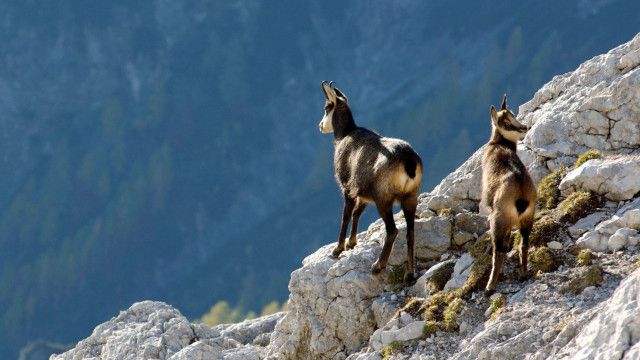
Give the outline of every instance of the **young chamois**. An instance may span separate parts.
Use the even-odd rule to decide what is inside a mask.
[[[412,282],[414,274],[414,223],[418,192],[422,177],[422,161],[408,143],[401,140],[383,137],[367,129],[356,126],[346,96],[324,80],[321,84],[325,97],[324,116],[319,124],[321,133],[334,133],[334,158],[335,176],[344,198],[344,206],[341,226],[337,245],[331,254],[337,258],[345,248],[345,239],[347,227],[351,218],[353,218],[349,240],[345,249],[352,249],[356,244],[358,220],[368,203],[374,203],[385,224],[386,238],[379,258],[371,268],[373,274],[378,274],[385,268],[398,231],[395,225],[392,209],[395,202],[399,202],[404,214],[407,226],[408,264],[404,277],[406,282]]]
[[[488,295],[494,292],[501,272],[506,253],[511,250],[511,232],[514,227],[518,227],[522,238],[519,250],[520,278],[525,279],[527,275],[527,261],[530,232],[533,224],[536,200],[536,188],[527,170],[516,153],[516,142],[523,138],[528,128],[517,121],[515,116],[507,107],[505,94],[502,101],[500,112],[492,105],[490,109],[492,125],[492,134],[485,150],[482,162],[482,202],[491,209],[489,219],[491,236],[493,248],[491,274],[485,291]]]

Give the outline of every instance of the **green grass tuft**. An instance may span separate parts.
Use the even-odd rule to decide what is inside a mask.
[[[565,225],[558,221],[554,214],[548,214],[534,222],[529,241],[530,245],[535,246],[540,246],[552,241],[558,240],[564,229]]]
[[[577,168],[589,160],[594,159],[598,159],[602,158],[602,154],[599,151],[595,150],[589,150],[579,156],[576,161],[573,168]]]
[[[544,246],[540,246],[531,249],[529,253],[528,260],[531,268],[535,273],[539,271],[543,273],[553,271],[555,267],[555,262],[551,251],[548,247]]]
[[[392,356],[392,355],[401,351],[403,347],[402,343],[398,341],[395,341],[390,343],[382,348],[381,353],[383,359],[387,359]]]
[[[436,322],[436,321],[431,320],[427,320],[424,325],[422,334],[425,338],[429,337],[434,334],[438,330],[438,326]]]
[[[454,298],[445,309],[443,313],[443,326],[445,330],[450,331],[456,331],[459,325],[458,322],[458,315],[462,310],[464,305],[464,301],[459,298]]]
[[[449,217],[453,216],[454,213],[452,208],[443,208],[437,211],[437,215],[443,217]]]
[[[405,268],[404,264],[397,264],[399,265],[395,265],[391,266],[391,270],[387,276],[387,283],[393,286],[397,286],[403,284],[404,282],[404,278]]]
[[[495,319],[499,315],[502,310],[502,309],[506,304],[507,299],[506,295],[502,294],[500,294],[492,300],[490,307],[491,309],[491,313],[490,317],[491,319]]]
[[[560,192],[558,188],[562,178],[567,174],[567,167],[560,167],[550,173],[540,180],[537,190],[537,201],[539,206],[544,209],[552,209],[557,206],[560,196]]]
[[[574,278],[569,281],[566,286],[566,290],[574,294],[578,294],[582,292],[586,287],[593,286],[600,286],[603,282],[603,271],[601,267],[597,265],[591,265],[582,275]]]
[[[593,212],[602,205],[603,201],[598,195],[590,192],[578,191],[571,194],[558,205],[559,213],[559,219],[563,222],[574,223],[583,217]]]
[[[593,254],[591,250],[589,249],[583,249],[578,253],[577,257],[579,266],[587,266],[592,265],[592,260]]]

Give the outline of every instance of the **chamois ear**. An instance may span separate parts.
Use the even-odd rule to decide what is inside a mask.
[[[322,81],[321,86],[324,93],[326,99],[334,103],[336,102],[336,94],[334,90],[331,86],[330,83],[325,82],[327,81]]]
[[[504,93],[501,107],[501,110],[506,110],[507,108],[507,95],[505,94]]]
[[[337,96],[337,97],[341,98],[346,102],[348,102],[348,98],[337,88],[333,87],[335,88],[333,88]]]
[[[491,105],[490,109],[490,113],[491,119],[494,124],[497,124],[498,116],[496,108],[492,105]]]

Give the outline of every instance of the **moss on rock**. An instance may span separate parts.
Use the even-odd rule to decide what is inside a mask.
[[[602,154],[599,151],[595,150],[588,150],[579,156],[576,161],[573,168],[577,168],[589,160],[594,159],[598,159],[602,158]]]
[[[553,271],[555,267],[555,263],[552,252],[548,247],[544,246],[540,246],[531,249],[529,253],[528,260],[531,268],[535,273],[539,271],[543,273]]]
[[[540,180],[537,190],[537,201],[539,206],[544,209],[552,209],[557,206],[560,196],[560,192],[558,188],[562,178],[567,174],[567,167],[560,167],[550,173]]]
[[[577,262],[579,266],[587,266],[592,265],[592,258],[593,254],[591,250],[589,249],[582,249],[577,255]]]
[[[585,216],[593,212],[602,205],[603,201],[601,197],[591,192],[578,191],[571,194],[558,205],[559,215],[559,220],[565,222],[574,223]]]
[[[403,347],[402,343],[398,341],[395,341],[390,343],[382,348],[381,353],[383,359],[387,359],[391,357],[392,355],[401,351]]]
[[[579,294],[586,288],[590,286],[600,286],[603,282],[603,271],[601,267],[597,265],[592,265],[580,275],[572,279],[567,283],[565,290],[574,294]]]
[[[422,333],[425,338],[429,337],[433,334],[438,330],[438,326],[436,322],[437,321],[427,320],[429,321],[425,321],[425,323],[423,327],[423,331]]]
[[[506,295],[502,294],[500,294],[494,298],[491,302],[490,307],[491,308],[490,313],[490,317],[491,319],[495,319],[500,313],[505,305],[506,305],[507,299]]]
[[[533,226],[530,236],[530,245],[535,246],[543,245],[551,241],[556,241],[562,235],[565,225],[559,221],[554,214],[548,214],[536,221]]]

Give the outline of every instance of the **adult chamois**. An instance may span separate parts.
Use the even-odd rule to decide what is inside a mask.
[[[345,239],[347,227],[351,218],[353,218],[350,235],[346,248],[351,250],[356,244],[358,220],[368,203],[374,203],[385,224],[386,238],[379,259],[371,266],[372,274],[379,274],[386,265],[398,231],[395,224],[392,210],[394,203],[399,203],[403,211],[407,226],[408,264],[404,277],[405,282],[412,282],[414,275],[414,223],[418,192],[422,177],[422,160],[406,141],[383,137],[374,132],[356,125],[345,94],[325,81],[320,84],[325,96],[324,116],[319,124],[320,132],[334,134],[334,157],[335,177],[344,197],[344,206],[341,226],[337,245],[331,254],[337,258],[345,248]]]
[[[504,94],[500,112],[492,104],[490,111],[492,126],[492,135],[486,147],[482,161],[482,202],[491,209],[489,218],[490,226],[490,232],[493,248],[491,273],[485,292],[489,294],[494,293],[506,254],[512,247],[510,234],[513,228],[519,228],[522,240],[519,248],[520,278],[524,279],[527,275],[527,260],[530,234],[534,219],[536,199],[536,188],[527,170],[516,153],[516,142],[523,138],[528,128],[517,121],[515,116],[507,107],[507,98]]]

